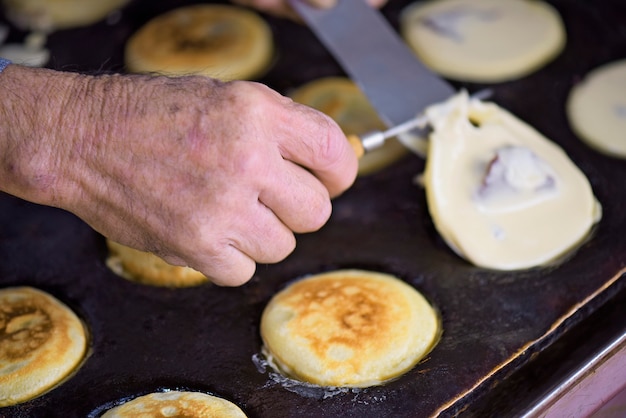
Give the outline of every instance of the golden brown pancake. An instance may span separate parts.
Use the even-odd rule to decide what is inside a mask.
[[[411,286],[399,279],[387,274],[358,270],[340,270],[312,276],[295,282],[274,296],[264,311],[261,320],[261,335],[269,362],[286,375],[295,379],[324,386],[361,387],[376,385],[396,377],[409,370],[432,349],[440,333],[438,316],[423,296]]]
[[[223,80],[252,79],[260,76],[267,70],[273,57],[273,43],[272,34],[268,24],[254,11],[232,5],[199,4],[175,9],[152,19],[137,31],[128,41],[125,51],[125,63],[128,71],[139,73],[156,73],[175,76],[194,74],[199,74]]]
[[[201,273],[189,267],[180,266],[176,266],[169,264],[159,257],[151,253],[137,250],[107,239],[106,241],[109,249],[109,255],[106,261],[108,267],[115,273],[124,278],[144,284],[168,287],[185,287],[198,285],[207,282],[208,278]]]
[[[85,355],[87,347],[86,331],[81,321],[69,308],[47,293],[30,287],[12,287],[0,289],[0,406],[14,405],[36,397],[65,379],[79,364]]]
[[[312,81],[293,91],[290,96],[294,101],[315,108],[334,119],[346,135],[362,135],[373,131],[386,129],[385,124],[381,121],[376,112],[364,94],[353,81],[344,77],[327,77]],[[388,139],[381,148],[367,153],[359,160],[359,175],[366,175],[379,171],[408,154],[407,149],[395,139]]]
[[[125,5],[130,0],[2,0],[4,4],[8,18],[15,24],[23,29],[30,30],[49,31],[89,25],[101,20],[109,14]]]
[[[221,398],[197,392],[168,391],[141,396],[114,408],[105,413],[101,418],[164,418],[168,417],[201,418],[245,418],[246,416],[240,408],[231,402]]]

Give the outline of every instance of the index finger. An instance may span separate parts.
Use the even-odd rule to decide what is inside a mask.
[[[286,119],[279,125],[287,128],[278,144],[282,157],[306,168],[322,182],[332,198],[340,194],[352,185],[357,175],[358,161],[357,157],[346,137],[335,121],[325,114],[307,106],[294,102],[290,102],[291,112],[282,112]]]

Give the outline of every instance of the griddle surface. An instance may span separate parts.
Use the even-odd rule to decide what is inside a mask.
[[[332,218],[319,232],[299,236],[296,251],[278,265],[260,265],[253,280],[239,289],[206,285],[185,289],[156,288],[133,283],[117,277],[105,267],[106,250],[103,238],[75,216],[61,210],[28,203],[7,195],[0,195],[0,286],[29,285],[50,292],[75,310],[85,320],[92,338],[89,358],[68,381],[40,397],[14,407],[0,409],[0,417],[94,417],[115,402],[160,389],[190,389],[216,394],[237,403],[250,417],[405,417],[426,416],[440,411],[445,417],[456,414],[511,375],[522,370],[531,360],[626,287],[621,271],[626,267],[626,186],[626,162],[592,151],[569,130],[563,105],[572,86],[594,67],[626,56],[626,6],[620,1],[553,0],[565,22],[568,35],[567,49],[544,69],[520,80],[492,85],[454,84],[472,92],[488,86],[494,90],[492,99],[562,146],[589,178],[605,214],[590,240],[558,265],[517,272],[498,272],[475,267],[457,257],[439,237],[429,217],[423,190],[415,186],[412,179],[424,169],[423,161],[412,155],[380,173],[359,179],[351,189],[335,200]],[[383,386],[329,395],[323,391],[283,387],[252,361],[260,351],[259,321],[264,306],[277,291],[297,277],[338,268],[364,268],[395,274],[421,291],[441,313],[444,331],[440,342],[425,360],[400,378]],[[90,27],[56,32],[50,36],[51,68],[93,73],[123,71],[123,44],[138,27],[156,14],[190,2],[135,0],[125,9],[116,23],[101,22]],[[327,75],[343,75],[341,69],[305,26],[266,16],[274,32],[278,53],[273,68],[262,81],[284,94],[307,81]],[[393,0],[382,10],[396,28],[399,10],[408,2]],[[14,30],[11,41],[25,35]]]

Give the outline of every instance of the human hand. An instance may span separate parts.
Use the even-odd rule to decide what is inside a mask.
[[[239,285],[248,280],[255,272],[255,263],[273,263],[284,259],[296,247],[294,234],[315,231],[326,222],[331,212],[330,198],[339,194],[352,184],[356,176],[358,161],[340,129],[330,118],[310,108],[297,104],[260,84],[242,81],[223,83],[201,77],[104,76],[100,77],[66,76],[48,87],[42,104],[58,113],[45,115],[42,109],[35,109],[32,116],[48,143],[22,143],[9,157],[29,183],[6,191],[34,201],[61,207],[73,212],[110,239],[141,250],[153,252],[170,263],[191,266],[221,285]]]
[[[289,4],[287,0],[232,0],[234,3],[249,7],[251,7],[263,12],[277,16],[290,18],[294,20],[300,20],[299,17]],[[330,8],[334,6],[338,0],[305,0],[314,6],[322,8]],[[366,0],[374,7],[379,8],[386,4],[387,0]]]

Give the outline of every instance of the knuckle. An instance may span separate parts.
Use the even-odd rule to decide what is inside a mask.
[[[332,206],[330,201],[327,197],[320,200],[312,212],[313,215],[311,224],[310,225],[309,231],[315,231],[321,228],[329,219],[331,215],[332,211]]]
[[[231,287],[243,285],[253,277],[256,269],[256,265],[254,261],[237,250],[229,240],[220,240],[217,242],[207,242],[207,251],[203,254],[210,254],[194,265],[195,269],[200,271],[207,276],[211,282],[221,286],[227,286]]]
[[[243,147],[233,161],[234,166],[233,168],[236,174],[242,179],[255,180],[261,182],[268,176],[271,168],[267,163],[264,154],[248,147]]]
[[[280,261],[284,259],[288,256],[295,250],[296,246],[296,237],[291,233],[286,235],[284,242],[282,246],[282,250],[278,254],[276,262]]]
[[[296,244],[296,240],[294,234],[286,228],[282,229],[277,229],[273,231],[268,231],[263,235],[265,239],[260,240],[256,243],[253,257],[257,262],[264,263],[276,263],[281,261],[294,251]]]
[[[306,210],[302,212],[299,218],[300,223],[293,227],[294,232],[301,233],[313,232],[318,230],[327,223],[332,213],[332,206],[328,194],[316,193],[310,198],[306,205]]]
[[[261,84],[249,81],[236,80],[227,83],[231,97],[237,101],[239,106],[241,106],[244,111],[258,108],[258,102],[265,100],[268,88]]]
[[[345,140],[342,135],[338,135],[339,129],[332,120],[327,117],[323,117],[320,122],[320,126],[322,130],[322,134],[318,136],[318,148],[315,154],[317,159],[316,163],[320,166],[325,167],[334,164],[340,155],[341,155],[342,145],[338,140]]]
[[[249,259],[238,264],[236,268],[228,270],[222,270],[221,275],[215,275],[212,281],[216,284],[223,286],[235,287],[240,286],[246,283],[254,276],[256,269],[256,263],[252,260]]]

